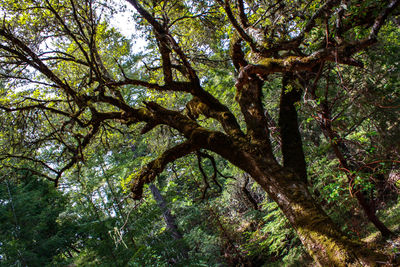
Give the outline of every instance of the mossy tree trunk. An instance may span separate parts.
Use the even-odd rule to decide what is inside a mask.
[[[264,154],[255,152],[251,153],[244,153],[243,157],[237,160],[242,161],[241,166],[249,166],[245,170],[257,181],[268,194],[279,206],[285,216],[296,231],[306,250],[320,266],[376,266],[379,262],[383,262],[387,260],[385,256],[369,249],[361,242],[352,240],[342,232],[339,228],[326,214],[308,191],[305,181],[290,169],[281,166],[273,159]],[[266,169],[265,166],[271,166]]]
[[[377,261],[385,261],[385,256],[374,253],[365,248],[365,244],[351,240],[343,233],[339,229],[325,213],[309,193],[305,183],[297,176],[289,171],[283,169],[276,174],[278,187],[272,187],[265,184],[263,187],[275,201],[279,206],[297,233],[307,251],[314,259],[318,263],[322,266],[373,266],[377,265]],[[264,176],[262,180],[267,180]]]

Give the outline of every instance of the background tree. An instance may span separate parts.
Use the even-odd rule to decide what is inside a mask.
[[[27,173],[15,173],[1,174],[9,176],[23,176],[22,181],[18,182],[14,179],[9,179],[3,176],[0,194],[0,211],[1,217],[0,221],[1,227],[0,234],[1,238],[0,253],[1,257],[0,264],[3,266],[22,265],[29,266],[52,266],[56,263],[67,263],[62,261],[63,254],[70,255],[76,238],[76,233],[77,227],[68,220],[58,221],[60,214],[66,210],[66,199],[60,192],[56,191],[53,185],[45,181],[41,181]]]

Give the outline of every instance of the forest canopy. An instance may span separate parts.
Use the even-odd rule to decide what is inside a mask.
[[[169,1],[53,0],[32,0],[20,2],[1,0],[0,45],[0,210],[1,218],[0,265],[49,266],[68,264],[75,266],[148,266],[156,265],[209,266],[272,266],[276,265],[367,266],[398,263],[399,230],[398,197],[400,185],[400,91],[399,87],[400,1],[343,0],[309,1],[262,0]],[[128,35],[122,28],[131,29]]]

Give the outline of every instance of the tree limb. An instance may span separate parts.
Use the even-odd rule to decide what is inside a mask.
[[[168,163],[172,162],[179,158],[183,157],[195,151],[199,148],[197,144],[187,141],[169,149],[163,153],[157,158],[151,162],[146,165],[136,176],[130,185],[131,191],[131,195],[133,199],[138,200],[142,198],[143,190],[144,185],[153,182],[156,176],[162,172]]]

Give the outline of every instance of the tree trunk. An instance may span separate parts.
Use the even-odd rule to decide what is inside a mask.
[[[254,210],[259,210],[258,204],[257,202],[251,194],[249,190],[248,191],[247,186],[251,177],[247,174],[244,174],[243,177],[244,181],[242,185],[240,187],[241,192],[242,192],[244,197],[248,202]]]
[[[308,252],[320,266],[376,266],[378,261],[386,261],[385,256],[374,252],[368,249],[360,242],[351,240],[343,233],[339,229],[325,213],[310,194],[304,181],[291,171],[285,168],[280,168],[272,178],[269,174],[259,173],[253,171],[252,175],[276,202],[296,231],[303,244]]]
[[[282,170],[276,174],[276,179],[283,184],[276,188],[270,187],[272,189],[270,195],[277,202],[292,225],[296,230],[302,242],[313,258],[322,266],[331,265],[345,266],[350,265],[375,265],[374,259],[369,259],[367,253],[362,254],[361,245],[347,238],[322,210],[311,196],[307,188],[307,177],[306,164],[302,144],[301,136],[299,131],[298,118],[295,103],[301,99],[302,91],[300,86],[296,84],[295,77],[292,73],[285,73],[282,82],[282,89],[280,103],[279,122],[282,144],[283,166],[288,170]],[[296,176],[301,179],[297,181]]]
[[[372,250],[367,248],[362,242],[352,240],[343,233],[337,225],[329,218],[309,192],[305,181],[298,176],[291,168],[281,166],[276,160],[272,154],[272,152],[267,150],[269,143],[263,144],[259,142],[256,144],[245,144],[239,140],[239,142],[233,142],[229,148],[221,139],[221,146],[214,150],[215,152],[225,156],[231,162],[251,175],[255,181],[259,184],[278,205],[297,233],[307,251],[320,266],[377,266],[379,262],[383,262],[387,260],[386,255],[377,253]]]
[[[165,201],[157,187],[153,184],[150,184],[149,189],[150,187],[151,192],[159,207],[163,213],[163,217],[166,224],[167,229],[170,231],[171,235],[175,240],[180,239],[182,238],[182,234],[179,231],[177,226],[175,222],[175,218],[172,215]]]
[[[385,225],[376,215],[376,210],[374,206],[365,197],[363,193],[359,190],[357,190],[354,194],[359,203],[368,219],[372,222],[375,227],[380,231],[383,237],[387,238],[394,235],[394,233],[389,230]]]

